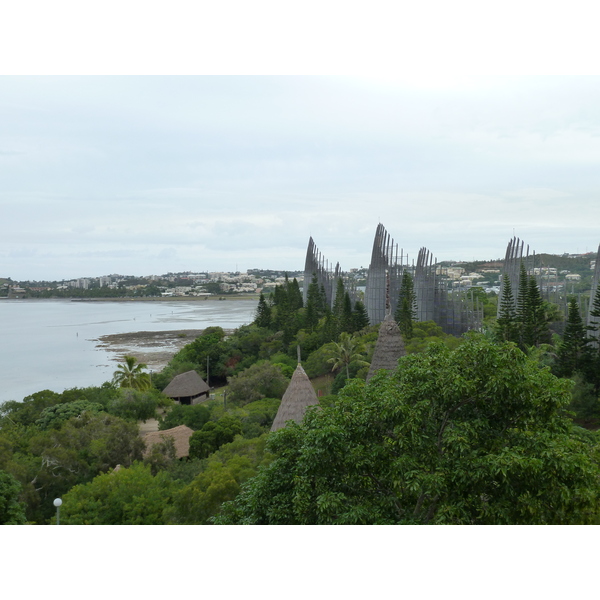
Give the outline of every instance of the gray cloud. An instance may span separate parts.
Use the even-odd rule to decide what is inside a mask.
[[[312,235],[326,256],[346,268],[368,264],[374,232],[379,220],[412,257],[425,244],[441,259],[503,256],[507,241],[515,232],[541,253],[595,249],[600,239],[599,170],[600,158],[600,81],[596,78],[490,78],[447,89],[430,89],[351,78],[297,77],[121,77],[0,77],[0,112],[5,144],[0,153],[0,275],[16,278],[61,278],[117,272],[146,274],[171,270],[264,267],[302,269],[308,236]]]

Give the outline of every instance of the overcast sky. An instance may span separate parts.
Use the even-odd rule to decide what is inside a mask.
[[[503,258],[508,240],[517,235],[538,252],[595,252],[600,242],[600,76],[584,75],[598,71],[595,20],[575,3],[569,12],[523,0],[502,2],[502,11],[471,2],[371,3],[367,12],[358,4],[307,1],[295,12],[267,0],[251,5],[229,1],[200,10],[197,4],[174,0],[167,13],[157,4],[107,1],[106,10],[85,14],[79,2],[11,3],[0,41],[0,56],[11,58],[0,65],[0,277],[41,280],[94,276],[113,273],[144,275],[187,270],[302,269],[310,235],[326,258],[346,269],[369,265],[374,233],[380,221],[410,259],[425,245],[440,261]],[[159,75],[174,72],[200,75]]]
[[[441,260],[493,259],[503,256],[509,239],[516,234],[537,251],[554,253],[595,251],[600,243],[600,77],[506,77],[465,79],[454,84],[359,77],[216,77],[212,76],[122,77],[0,77],[0,206],[1,210],[0,275],[17,279],[57,279],[118,273],[139,275],[187,270],[302,269],[309,235],[329,261],[339,261],[343,270],[368,265],[376,226],[381,221],[394,239],[413,258],[423,245]]]

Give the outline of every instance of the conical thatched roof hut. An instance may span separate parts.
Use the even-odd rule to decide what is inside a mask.
[[[378,338],[369,370],[366,381],[368,382],[377,371],[381,369],[392,371],[397,368],[399,358],[406,355],[406,352],[403,339],[397,324],[389,312],[380,326]]]
[[[143,437],[146,444],[146,450],[144,454],[147,456],[155,444],[163,442],[165,438],[169,437],[173,438],[177,458],[187,457],[189,454],[189,440],[194,431],[185,425],[181,425],[171,429],[148,433]]]
[[[313,405],[319,404],[318,399],[310,380],[299,363],[284,394],[284,395],[270,431],[275,431],[284,427],[287,421],[291,420],[300,423],[304,417],[307,407]]]
[[[182,404],[196,404],[205,400],[209,397],[210,388],[198,374],[196,371],[192,370],[176,376],[163,391],[165,395],[178,401]]]

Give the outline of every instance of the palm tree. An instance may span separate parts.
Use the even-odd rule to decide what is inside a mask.
[[[131,388],[140,391],[144,391],[148,390],[152,387],[150,375],[142,371],[148,367],[143,363],[137,363],[137,359],[132,356],[124,356],[125,364],[119,364],[117,370],[114,374],[113,379],[114,384],[124,388]]]
[[[367,366],[370,364],[363,360],[362,349],[361,345],[358,339],[353,335],[344,332],[340,334],[339,342],[331,342],[329,346],[331,357],[327,361],[333,364],[332,371],[345,366],[346,372],[346,379],[349,379],[349,364],[355,362],[361,366]]]

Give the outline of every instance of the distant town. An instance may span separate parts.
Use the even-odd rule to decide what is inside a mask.
[[[8,277],[0,277],[0,298],[16,299],[23,298],[142,298],[147,297],[180,298],[185,297],[198,299],[211,297],[244,296],[258,297],[261,293],[267,295],[278,285],[282,284],[287,276],[290,280],[296,278],[302,289],[305,271],[292,271],[261,269],[250,269],[246,272],[184,272],[145,276],[123,275],[115,274],[58,281],[16,281]],[[588,254],[538,255],[539,267],[535,267],[535,274],[549,285],[572,294],[583,293],[590,291],[597,253]],[[436,265],[436,275],[451,281],[451,288],[464,291],[474,287],[481,287],[487,293],[499,293],[502,259],[494,261],[442,262]],[[366,284],[368,268],[351,268],[344,276],[353,280],[358,291]]]

